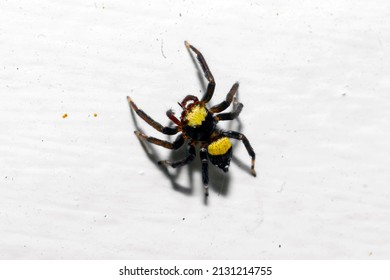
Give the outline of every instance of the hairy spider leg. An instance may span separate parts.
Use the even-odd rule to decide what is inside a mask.
[[[256,173],[254,168],[255,164],[255,153],[253,149],[245,135],[241,133],[234,131],[230,130],[228,131],[222,131],[222,134],[228,137],[242,141],[248,153],[252,159],[251,166],[251,171],[253,176],[256,176]]]
[[[209,111],[212,113],[218,113],[226,109],[230,106],[233,101],[234,97],[237,92],[239,85],[239,84],[237,81],[232,87],[228,93],[225,100],[218,104],[210,108]]]
[[[182,134],[179,134],[173,143],[163,140],[158,139],[153,137],[150,137],[139,131],[134,131],[134,132],[139,139],[141,140],[143,139],[153,144],[155,144],[164,147],[168,149],[175,150],[179,149],[184,143],[184,138]]]
[[[165,160],[159,161],[158,164],[163,165],[169,165],[174,168],[179,167],[185,165],[189,163],[194,159],[196,154],[195,152],[195,148],[194,144],[190,143],[192,144],[188,145],[187,156],[183,159],[175,161]]]
[[[167,111],[166,114],[170,120],[176,124],[179,128],[180,130],[181,128],[181,123],[176,117],[174,114],[173,110],[171,109]]]
[[[209,181],[208,170],[208,162],[207,149],[206,147],[202,147],[200,150],[199,154],[200,156],[202,167],[202,178],[205,194],[207,197],[208,195],[208,185]]]
[[[183,108],[185,108],[188,101],[192,101],[195,102],[199,101],[197,97],[193,95],[187,95],[179,105]]]
[[[187,49],[191,49],[197,56],[197,58],[200,64],[205,76],[209,83],[206,92],[202,98],[201,102],[207,103],[210,101],[213,95],[216,85],[214,78],[201,52],[191,45],[186,41],[185,40],[185,45]]]
[[[163,126],[159,123],[155,121],[142,110],[137,107],[136,105],[128,95],[127,98],[127,99],[131,107],[136,113],[139,116],[146,122],[158,131],[168,135],[173,135],[177,133],[178,133],[179,130],[178,127],[169,127]]]
[[[232,120],[238,117],[242,110],[243,106],[243,104],[242,103],[238,103],[237,107],[231,112],[227,113],[223,113],[217,114],[214,118],[217,120],[215,121]]]

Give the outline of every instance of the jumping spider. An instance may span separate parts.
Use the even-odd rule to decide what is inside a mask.
[[[181,132],[173,143],[148,136],[138,130],[134,132],[140,140],[143,139],[149,142],[169,149],[176,150],[184,144],[185,140],[189,141],[187,155],[184,159],[176,161],[163,160],[158,162],[161,165],[168,165],[174,168],[187,164],[195,158],[195,145],[200,144],[200,156],[202,167],[202,176],[205,193],[208,197],[208,161],[221,169],[227,173],[232,156],[232,145],[229,138],[237,139],[242,141],[248,153],[252,159],[251,166],[252,175],[256,176],[254,167],[255,163],[255,153],[248,140],[244,135],[238,132],[229,130],[227,131],[217,128],[218,121],[232,120],[238,117],[243,107],[243,103],[238,103],[237,107],[231,112],[227,113],[219,113],[228,108],[232,102],[239,86],[238,82],[234,84],[226,97],[226,100],[208,109],[206,105],[212,98],[216,84],[213,76],[202,54],[185,40],[185,46],[196,54],[198,60],[208,82],[207,89],[200,102],[197,97],[192,95],[187,95],[179,105],[183,110],[179,121],[172,110],[167,110],[166,115],[177,126],[173,127],[163,126],[147,115],[143,110],[139,109],[128,95],[127,99],[131,107],[141,118],[158,131],[168,135],[173,135]]]

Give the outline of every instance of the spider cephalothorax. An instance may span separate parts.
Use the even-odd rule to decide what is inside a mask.
[[[218,104],[210,108],[206,106],[212,97],[215,89],[215,81],[202,54],[194,47],[187,42],[185,42],[186,47],[195,53],[205,75],[209,83],[206,92],[200,101],[196,96],[190,95],[186,96],[179,104],[183,110],[179,121],[171,109],[167,111],[167,116],[177,125],[174,127],[165,127],[151,118],[143,111],[137,107],[130,97],[126,97],[131,107],[140,117],[157,130],[168,135],[173,135],[181,132],[173,143],[148,136],[136,130],[135,133],[139,138],[147,141],[167,148],[176,150],[183,145],[186,138],[189,142],[187,155],[184,159],[177,161],[168,161],[170,160],[159,161],[159,163],[176,167],[184,165],[192,161],[195,157],[195,145],[200,144],[200,151],[199,153],[202,164],[202,177],[206,195],[208,195],[208,161],[226,172],[228,171],[232,155],[232,145],[229,138],[237,139],[242,141],[252,159],[251,169],[253,176],[256,176],[254,167],[255,161],[255,154],[247,138],[242,134],[231,130],[227,131],[217,128],[217,122],[225,120],[232,120],[239,115],[243,107],[240,102],[232,112],[226,113],[219,113],[230,106],[238,89],[239,84],[235,83],[227,95],[225,100]]]
[[[185,98],[181,104],[183,109],[180,121],[182,130],[185,135],[186,136],[196,141],[208,141],[215,130],[217,122],[209,111],[206,107],[204,102],[198,101],[197,97],[189,95]],[[191,98],[194,102],[184,107],[187,101],[186,98]]]

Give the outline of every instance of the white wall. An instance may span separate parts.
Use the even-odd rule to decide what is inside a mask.
[[[0,1],[0,8],[0,206],[0,259],[350,259],[385,259],[390,257],[390,161],[390,109],[389,88],[390,5],[385,1],[183,1]],[[217,82],[214,104],[221,101],[235,81],[240,81],[239,100],[245,104],[239,122],[225,123],[222,127],[236,129],[246,134],[257,153],[257,179],[249,173],[250,159],[241,143],[234,144],[235,158],[227,176],[210,167],[211,188],[208,203],[204,203],[199,161],[179,170],[168,169],[170,176],[154,162],[171,156],[171,152],[154,146],[149,157],[133,133],[136,125],[146,133],[164,139],[172,139],[155,131],[139,118],[131,115],[125,96],[131,95],[139,107],[164,124],[169,124],[164,112],[170,108],[181,111],[177,103],[187,94],[202,95],[204,91],[195,66],[183,44],[186,39],[203,52]],[[182,149],[172,157],[183,157]]]

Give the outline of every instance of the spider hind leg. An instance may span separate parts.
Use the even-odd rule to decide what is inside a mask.
[[[228,131],[223,131],[222,134],[228,137],[236,139],[242,141],[248,153],[252,159],[251,164],[251,172],[254,177],[256,177],[255,166],[255,153],[249,141],[244,134],[234,131],[230,130]]]
[[[208,196],[209,193],[208,188],[209,179],[208,170],[208,164],[207,149],[204,147],[203,146],[200,150],[200,156],[202,167],[202,179],[204,188],[205,196]]]

